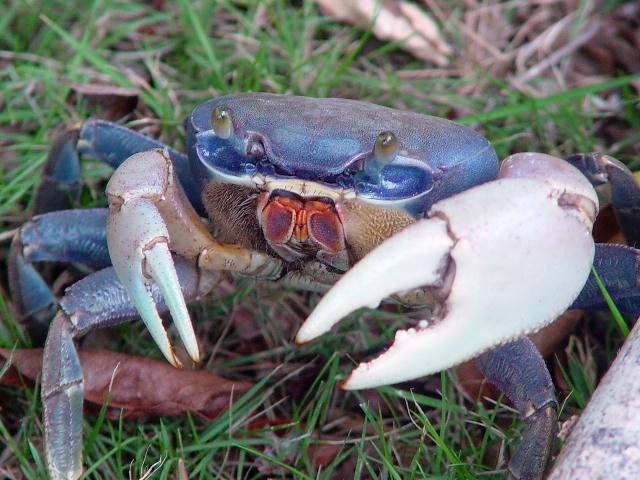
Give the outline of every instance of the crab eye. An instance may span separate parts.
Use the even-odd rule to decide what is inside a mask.
[[[232,119],[231,112],[228,108],[217,106],[213,111],[212,115],[211,122],[215,135],[223,139],[230,139],[232,132]]]
[[[379,134],[375,142],[373,152],[374,157],[380,164],[385,165],[391,163],[397,154],[399,147],[399,143],[395,134],[389,131],[384,131]]]

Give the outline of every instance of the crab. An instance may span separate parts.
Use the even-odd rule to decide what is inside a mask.
[[[542,478],[556,430],[558,406],[546,364],[526,334],[540,329],[568,308],[608,308],[591,274],[593,264],[622,312],[640,313],[640,290],[635,284],[640,252],[628,246],[595,245],[590,232],[599,207],[593,185],[609,181],[620,225],[632,242],[640,238],[635,217],[640,190],[625,165],[603,154],[579,154],[563,160],[540,153],[515,154],[500,163],[490,143],[473,130],[445,119],[344,99],[322,99],[254,93],[218,97],[197,107],[186,121],[188,151],[186,155],[116,124],[92,119],[61,137],[52,148],[35,202],[39,214],[21,228],[13,241],[10,262],[10,282],[14,302],[24,320],[39,323],[53,318],[46,341],[42,376],[46,454],[51,479],[75,479],[81,475],[83,376],[73,339],[90,331],[141,317],[166,359],[176,367],[180,365],[159,314],[168,311],[191,359],[197,363],[201,356],[185,302],[197,300],[211,290],[223,272],[263,279],[325,294],[297,334],[298,344],[312,341],[353,310],[385,301],[412,307],[432,306],[432,315],[413,328],[397,331],[393,345],[380,356],[358,366],[341,385],[346,389],[370,388],[421,377],[473,359],[484,375],[509,397],[529,426],[508,465],[511,477],[521,479]],[[109,209],[61,210],[78,189],[79,154],[87,154],[116,168],[107,186]],[[105,267],[71,286],[58,303],[31,263],[40,261],[80,262]]]

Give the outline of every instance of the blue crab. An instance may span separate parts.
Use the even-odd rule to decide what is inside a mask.
[[[474,131],[448,120],[356,101],[244,93],[212,99],[196,108],[186,121],[188,151],[186,155],[115,124],[93,119],[61,137],[53,147],[35,203],[39,211],[59,210],[78,187],[78,154],[86,154],[117,168],[106,187],[110,208],[80,211],[66,210],[40,214],[21,228],[12,245],[10,277],[14,302],[25,319],[41,321],[56,312],[46,340],[42,385],[47,462],[51,478],[78,478],[81,474],[83,377],[73,339],[91,330],[141,317],[169,363],[180,365],[158,313],[168,310],[190,357],[197,363],[201,357],[186,304],[206,294],[225,271],[326,293],[297,334],[297,343],[310,342],[354,309],[390,300],[412,307],[433,306],[433,315],[415,327],[397,332],[394,344],[381,356],[359,366],[342,385],[348,389],[368,388],[420,377],[474,358],[480,370],[510,398],[530,426],[509,464],[510,475],[519,479],[542,478],[556,429],[556,401],[550,376],[540,355],[524,334],[540,329],[568,308],[607,308],[589,271],[593,263],[622,311],[640,313],[640,291],[637,286],[639,252],[629,246],[595,245],[590,232],[599,207],[593,184],[611,182],[614,203],[622,229],[633,241],[639,238],[634,213],[640,197],[638,186],[624,164],[600,154],[576,155],[563,160],[537,153],[516,154],[500,163],[489,142]],[[70,287],[58,303],[31,265],[37,261],[75,261],[106,267]]]

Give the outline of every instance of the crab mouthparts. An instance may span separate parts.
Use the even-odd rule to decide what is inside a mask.
[[[346,270],[347,264],[343,227],[333,200],[325,197],[316,197],[306,198],[291,192],[283,190],[274,190],[271,194],[263,193],[258,203],[258,216],[265,238],[271,247],[283,258],[289,262],[308,257],[315,257],[341,270]]]

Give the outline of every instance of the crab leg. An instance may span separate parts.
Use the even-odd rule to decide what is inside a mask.
[[[92,330],[138,319],[138,312],[130,300],[124,287],[118,281],[113,268],[106,268],[87,277],[68,288],[65,295],[60,301],[60,309],[53,321],[46,341],[43,360],[42,395],[44,407],[45,442],[49,475],[54,480],[73,480],[81,477],[83,383],[83,374],[73,339],[83,335]],[[175,266],[181,294],[188,299],[195,299],[207,293],[215,285],[217,278],[215,273],[200,270],[192,263],[177,258]],[[164,312],[167,308],[157,286],[152,284],[149,289],[149,294],[154,300],[154,308]]]
[[[136,153],[158,148],[166,149],[175,166],[177,175],[190,201],[199,212],[204,210],[192,178],[186,155],[162,144],[137,132],[116,124],[101,120],[91,119],[84,122],[79,128],[68,131],[57,138],[49,152],[43,173],[43,177],[35,192],[34,215],[71,208],[80,191],[81,180],[80,175],[80,154],[88,155],[115,168],[119,167],[127,158]]]
[[[611,202],[622,232],[629,244],[634,247],[640,246],[640,222],[638,222],[638,213],[640,209],[640,186],[631,171],[621,162],[610,156],[595,152],[586,154],[575,154],[564,159],[580,170],[591,182],[595,186],[609,182],[611,189]]]
[[[413,287],[430,286],[439,302],[431,319],[414,328],[397,332],[394,344],[384,354],[354,370],[343,386],[348,389],[367,388],[412,379],[445,369],[542,327],[567,308],[579,293],[588,277],[594,254],[594,245],[590,232],[597,210],[597,198],[592,187],[580,172],[560,159],[540,154],[518,154],[504,161],[498,180],[481,185],[433,205],[428,218],[410,226],[379,246],[344,275],[319,303],[298,333],[297,342],[307,342],[324,332],[351,311],[362,306],[371,306],[393,293]],[[422,265],[424,276],[419,276],[417,267],[405,273],[407,265]]]
[[[12,241],[8,266],[9,285],[14,306],[21,323],[26,327],[34,345],[43,345],[51,319],[55,313],[57,301],[46,283],[34,267],[31,262],[55,261],[64,262],[77,262],[99,266],[107,266],[111,264],[107,249],[105,228],[107,216],[107,209],[92,209],[90,210],[73,210],[54,212],[37,216],[22,226]]]
[[[43,171],[42,179],[35,193],[34,214],[40,214],[56,210],[62,210],[70,208],[79,195],[81,183],[80,178],[80,162],[78,152],[76,148],[79,131],[71,130],[57,138],[50,150]]]
[[[531,340],[527,336],[513,342],[495,348],[479,356],[474,360],[475,364],[491,383],[497,386],[511,401],[525,421],[528,427],[510,460],[508,466],[511,479],[530,480],[542,478],[555,438],[557,427],[557,402],[552,381],[544,360]]]
[[[192,360],[198,363],[199,353],[196,339],[184,300],[181,295],[170,251],[174,251],[188,259],[196,261],[199,267],[213,271],[228,270],[269,278],[280,275],[280,261],[259,252],[217,242],[211,235],[187,199],[174,172],[172,163],[167,152],[162,150],[152,150],[134,155],[125,161],[112,176],[107,186],[110,210],[107,226],[107,239],[113,266],[157,344],[169,362],[176,366],[180,365],[174,353],[150,292],[152,282],[156,283],[166,302],[179,334]]]
[[[137,153],[156,149],[161,149],[166,152],[175,168],[175,172],[190,203],[199,211],[203,211],[203,209],[198,191],[194,184],[187,156],[162,143],[120,125],[107,121],[95,119],[91,119],[84,122],[80,130],[77,146],[79,152],[90,156],[117,169],[127,158]]]
[[[640,251],[625,245],[613,244],[596,244],[596,254],[594,260],[594,268],[620,313],[636,316],[640,310]],[[593,310],[609,311],[609,307],[602,294],[593,274],[591,274],[583,289],[570,308]]]
[[[19,234],[14,237],[14,241],[19,240],[21,244],[21,253],[28,262],[77,262],[102,267],[111,265],[107,247],[105,230],[108,212],[106,208],[99,209],[73,210],[58,211],[36,216],[20,228]]]

